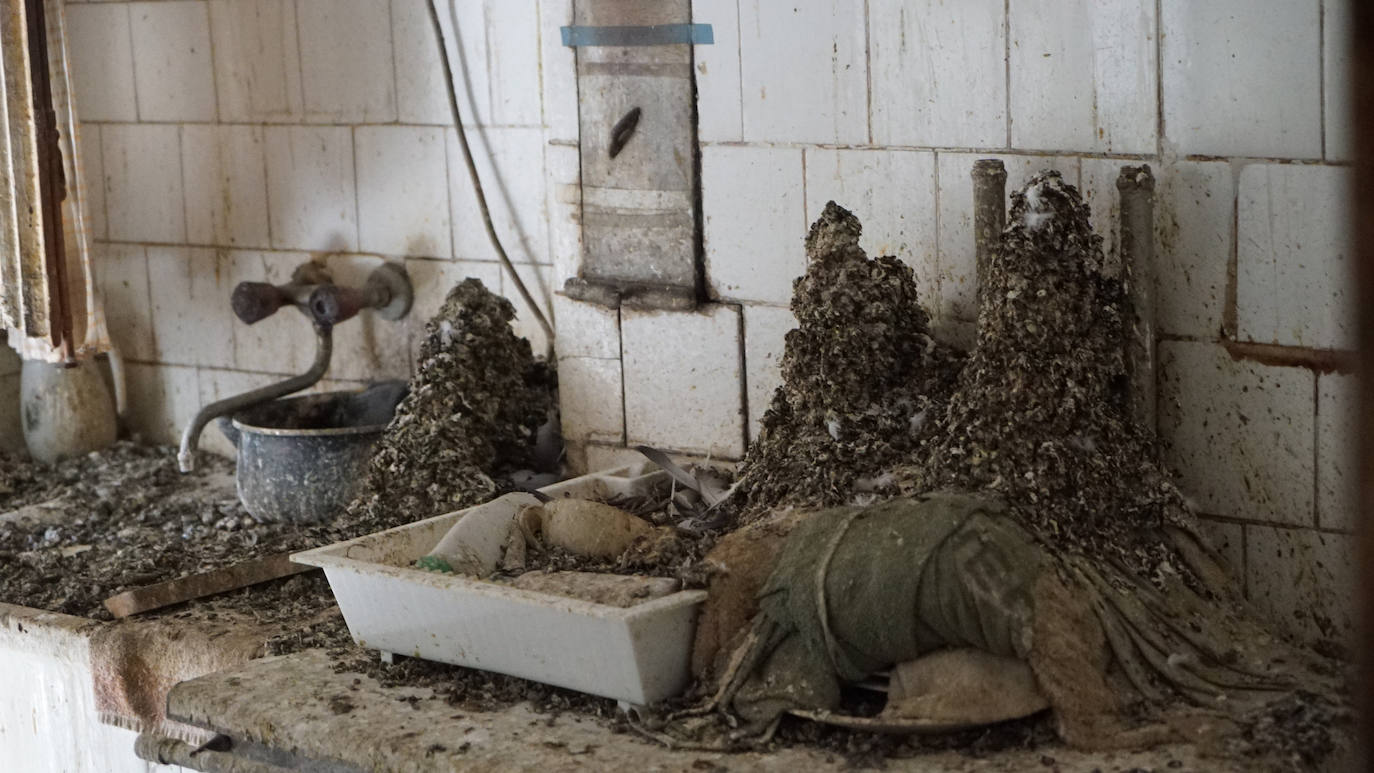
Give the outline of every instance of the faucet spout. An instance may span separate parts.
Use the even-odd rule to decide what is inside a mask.
[[[313,386],[321,379],[329,366],[332,352],[332,324],[315,321],[314,326],[316,337],[316,353],[314,362],[308,371],[292,378],[211,403],[202,407],[184,430],[177,459],[179,471],[186,474],[195,470],[195,454],[201,433],[210,421],[220,416],[227,415],[247,407],[278,398]]]

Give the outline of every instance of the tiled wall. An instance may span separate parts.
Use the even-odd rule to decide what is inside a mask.
[[[69,2],[66,8],[86,163],[92,174],[96,246],[112,336],[130,365],[131,424],[147,438],[170,443],[199,404],[306,370],[313,357],[313,333],[296,312],[284,312],[248,328],[229,312],[230,289],[241,280],[284,281],[313,251],[339,253],[328,260],[337,281],[360,283],[381,259],[404,262],[416,287],[417,307],[401,324],[362,317],[337,328],[334,361],[322,389],[408,374],[424,319],[436,310],[448,286],[470,274],[517,300],[518,327],[541,352],[545,341],[489,245],[454,131],[425,0],[158,0],[151,2]],[[547,308],[555,285],[555,246],[569,241],[568,192],[547,180],[576,184],[576,108],[572,53],[558,45],[558,26],[570,23],[570,0],[510,3],[458,0],[460,42],[449,49],[458,70],[461,109],[498,230],[522,277]],[[230,450],[213,428],[204,439],[215,450]]]
[[[1340,369],[1352,348],[1344,223],[1351,145],[1346,94],[1346,5],[1340,0],[892,0],[846,1],[694,0],[693,20],[713,26],[716,44],[696,47],[707,282],[713,302],[696,313],[611,311],[554,296],[564,426],[574,466],[609,465],[637,442],[730,459],[741,456],[776,385],[792,278],[802,271],[805,226],[831,197],[857,211],[869,252],[895,254],[911,265],[943,337],[969,342],[974,318],[970,168],[978,157],[1002,158],[1012,187],[1050,166],[1084,189],[1111,250],[1118,167],[1147,161],[1156,173],[1161,349],[1160,432],[1186,489],[1245,579],[1252,599],[1296,632],[1344,637],[1349,630],[1353,471],[1347,459],[1354,384]],[[68,4],[87,163],[99,177],[96,218],[112,330],[131,365],[138,427],[164,441],[198,403],[305,367],[311,352],[306,325],[285,315],[246,329],[227,314],[228,291],[240,279],[283,279],[310,250],[340,250],[339,274],[359,278],[380,257],[406,261],[420,293],[416,321],[434,309],[449,281],[471,273],[509,291],[482,232],[450,122],[423,0],[161,0]],[[545,296],[578,268],[577,107],[572,52],[558,43],[570,0],[459,0],[463,110],[473,125],[480,170],[508,246]],[[352,322],[341,328],[333,380],[407,374],[418,326]]]
[[[1116,249],[1116,176],[1121,165],[1148,162],[1156,174],[1161,403],[1159,427],[1171,464],[1244,578],[1254,601],[1297,633],[1346,637],[1355,509],[1348,453],[1354,377],[1327,368],[1349,364],[1352,344],[1345,209],[1351,154],[1346,93],[1346,6],[1339,0],[1055,0],[871,0],[865,6],[840,0],[782,4],[758,0],[696,0],[693,20],[714,25],[715,45],[697,47],[706,275],[716,305],[697,315],[622,313],[615,347],[616,315],[559,302],[559,339],[598,340],[597,349],[562,345],[565,425],[570,438],[588,440],[584,463],[594,467],[620,458],[621,439],[734,458],[756,429],[776,383],[792,279],[805,268],[802,241],[807,225],[832,198],[859,214],[870,254],[895,254],[910,265],[944,338],[969,342],[975,316],[970,170],[976,158],[1002,158],[1013,189],[1043,167],[1057,168],[1086,193],[1109,249]],[[720,384],[741,371],[743,383]]]

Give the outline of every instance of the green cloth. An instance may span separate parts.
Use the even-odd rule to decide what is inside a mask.
[[[764,722],[791,708],[833,708],[839,703],[839,686],[942,647],[973,647],[995,654],[1025,659],[1031,647],[1032,589],[1048,562],[1042,551],[996,500],[956,494],[936,494],[920,498],[892,500],[869,508],[838,508],[819,512],[802,523],[791,535],[760,597],[760,613],[754,624],[766,655],[734,697],[735,711],[751,721]]]

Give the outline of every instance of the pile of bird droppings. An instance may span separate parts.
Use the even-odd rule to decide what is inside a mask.
[[[470,277],[450,290],[439,313],[427,323],[415,377],[378,445],[357,496],[343,519],[352,531],[371,532],[488,501],[505,489],[500,478],[535,465],[534,451],[537,429],[547,421],[555,404],[555,374],[548,365],[534,359],[529,342],[512,332],[515,309],[507,299],[489,292],[478,279]]]
[[[894,257],[868,258],[859,246],[861,223],[852,213],[830,201],[806,237],[807,271],[795,281],[791,308],[799,324],[786,334],[781,370],[783,381],[763,418],[761,435],[750,447],[740,472],[746,522],[783,506],[815,508],[847,503],[882,491],[895,492],[889,470],[910,460],[931,438],[959,370],[962,354],[932,339],[929,313],[920,306],[912,269]]]
[[[947,489],[993,492],[1005,497],[1015,515],[1057,550],[1080,552],[1125,565],[1142,577],[1158,577],[1184,567],[1157,538],[1162,527],[1189,523],[1183,499],[1158,461],[1153,432],[1128,420],[1125,359],[1130,310],[1125,277],[1105,260],[1100,237],[1091,230],[1088,204],[1055,171],[1038,174],[1021,192],[1013,193],[1009,222],[997,244],[981,289],[977,344],[960,373],[947,409],[932,425],[932,446],[897,473],[905,490],[919,492]]]

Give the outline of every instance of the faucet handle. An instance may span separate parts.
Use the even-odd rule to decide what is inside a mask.
[[[290,296],[277,286],[263,282],[241,282],[234,289],[231,296],[231,307],[236,316],[245,323],[251,325],[273,314],[284,305],[292,302]]]

